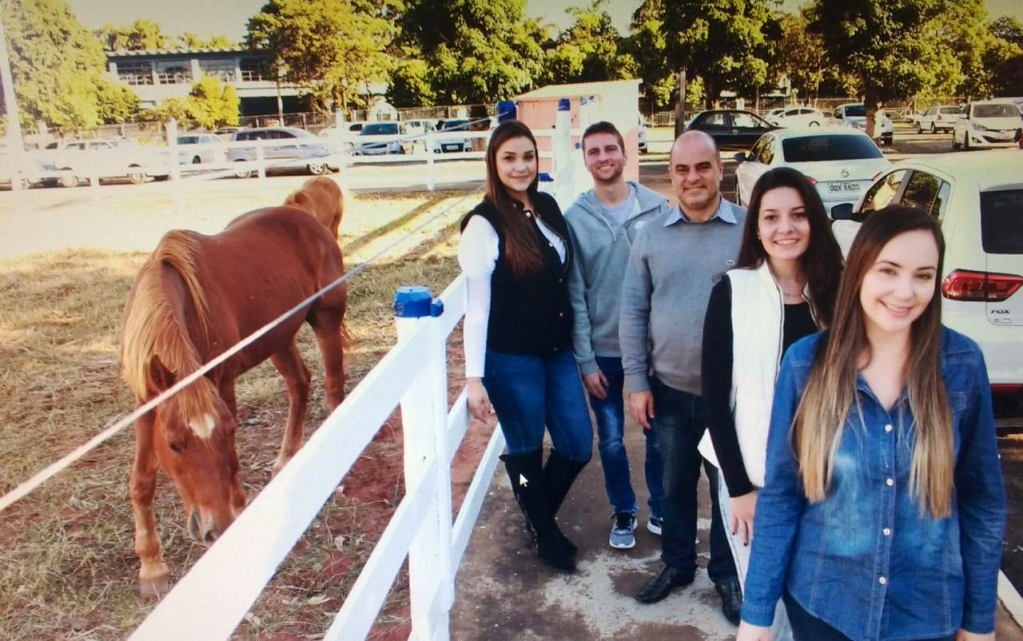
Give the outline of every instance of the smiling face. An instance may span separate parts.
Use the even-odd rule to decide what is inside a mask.
[[[716,211],[719,204],[720,186],[723,174],[723,169],[718,152],[712,138],[701,132],[687,132],[677,139],[671,151],[669,172],[674,192],[684,213],[692,220],[700,222],[710,219]]]
[[[532,141],[525,137],[515,137],[507,140],[497,149],[495,159],[497,177],[507,190],[510,196],[521,201],[526,201],[528,189],[536,178],[538,169],[536,149]]]
[[[926,230],[916,230],[899,234],[886,244],[866,273],[860,288],[859,298],[863,311],[868,338],[894,334],[908,334],[914,321],[920,317],[935,296],[935,280],[938,276],[939,250],[933,234]]]
[[[765,193],[761,199],[757,225],[758,235],[770,262],[774,264],[780,261],[796,261],[808,250],[810,239],[810,224],[802,197],[796,189],[789,187],[778,187]]]
[[[599,132],[588,136],[583,141],[584,160],[586,168],[594,179],[595,183],[613,183],[622,178],[626,158],[618,137],[610,133]]]

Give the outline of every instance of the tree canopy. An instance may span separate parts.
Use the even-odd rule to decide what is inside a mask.
[[[386,53],[395,34],[393,20],[402,6],[398,0],[375,2],[368,0],[271,0],[248,22],[247,46],[271,53],[274,68],[283,80],[306,87],[321,108],[344,108],[359,99],[359,89],[371,82],[385,80],[390,61]]]
[[[638,68],[632,56],[623,50],[621,36],[612,24],[610,15],[603,9],[608,0],[593,0],[589,8],[571,7],[565,11],[576,19],[574,23],[557,38],[546,52],[545,66],[542,81],[550,84],[602,81],[637,77]]]

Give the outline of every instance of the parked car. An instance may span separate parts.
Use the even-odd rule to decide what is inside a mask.
[[[962,107],[953,105],[943,105],[939,106],[932,106],[916,119],[918,135],[928,130],[932,135],[940,131],[951,132],[954,130],[954,122],[962,116],[963,112]]]
[[[644,118],[640,117],[637,134],[638,151],[641,153],[647,153],[648,149],[647,138],[647,128],[649,127],[649,123]]]
[[[435,121],[428,119],[413,119],[402,121],[402,122],[409,136],[421,136],[435,130]]]
[[[179,164],[185,165],[210,164],[223,163],[227,157],[227,147],[222,139],[215,134],[203,133],[187,134],[177,136],[176,142],[179,147],[178,158]]]
[[[833,119],[840,124],[862,130],[866,130],[866,109],[863,103],[848,103],[838,106],[833,113]],[[875,116],[875,140],[879,140],[881,144],[891,146],[894,136],[894,124],[883,111],[878,109]]]
[[[834,222],[857,228],[861,222],[890,203],[917,207],[933,215],[940,221],[947,246],[941,278],[942,322],[976,340],[983,351],[992,388],[995,392],[1013,394],[1018,400],[1023,392],[1023,274],[1023,237],[1019,216],[1023,209],[1023,175],[1020,170],[1020,151],[1006,150],[976,156],[966,163],[956,155],[938,155],[899,162],[883,172],[865,193],[855,209],[849,208],[847,220]],[[847,252],[851,235],[848,241],[839,241]]]
[[[820,110],[806,107],[792,107],[779,112],[767,117],[768,122],[780,127],[800,127],[804,126],[819,127],[827,122],[827,117]]]
[[[765,133],[778,128],[752,112],[740,110],[708,110],[696,114],[688,124],[686,130],[693,130],[704,131],[713,138],[721,150],[747,150]]]
[[[396,122],[377,122],[366,124],[359,133],[359,141],[352,152],[356,155],[406,154],[404,138],[408,135],[404,126]],[[379,142],[362,142],[363,139],[387,137]]]
[[[471,138],[452,137],[451,135],[436,139],[433,143],[433,153],[461,152],[471,151],[472,147]],[[470,131],[469,121],[465,119],[448,119],[440,121],[437,127],[437,133],[443,133],[465,131]]]
[[[874,142],[862,131],[842,127],[780,129],[763,135],[755,144],[748,154],[742,153],[734,155],[739,164],[736,169],[736,198],[740,204],[748,204],[755,183],[762,174],[775,167],[788,166],[799,170],[813,183],[828,212],[840,204],[852,205],[871,184],[874,177],[890,165]]]
[[[51,176],[44,178],[47,183],[56,182],[67,188],[78,186],[84,178],[108,179],[126,178],[134,184],[144,183],[149,176],[162,181],[169,176],[170,160],[166,148],[144,147],[131,138],[55,141],[48,144],[39,156],[43,171]]]
[[[770,122],[771,118],[776,115],[786,110],[786,107],[782,107],[778,108],[774,108],[767,111],[762,114],[762,117]]]
[[[313,175],[321,175],[329,169],[336,171],[340,164],[337,158],[340,148],[304,130],[291,127],[267,127],[241,130],[231,135],[231,146],[226,157],[229,162],[257,161],[257,148],[240,146],[235,143],[270,140],[276,142],[262,148],[268,171],[284,169],[305,168],[307,172]],[[235,171],[235,175],[240,178],[246,178],[256,174],[256,170],[248,167]]]
[[[967,104],[962,117],[954,122],[952,149],[968,149],[982,147],[1011,147],[1015,145],[1017,132],[1023,128],[1023,116],[1014,102],[1007,99],[1000,100],[978,101]]]

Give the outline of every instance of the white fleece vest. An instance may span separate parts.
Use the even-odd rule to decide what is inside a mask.
[[[730,396],[738,440],[748,478],[755,487],[763,487],[765,480],[766,450],[775,385],[780,364],[783,339],[784,305],[782,293],[766,262],[757,269],[737,269],[727,272],[731,287],[731,315],[733,343],[732,385]],[[708,430],[704,435],[699,446],[700,453],[716,467],[720,467]],[[804,290],[804,298],[808,298],[808,293]]]

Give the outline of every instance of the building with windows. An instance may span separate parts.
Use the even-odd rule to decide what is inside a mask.
[[[217,78],[234,87],[241,101],[240,116],[249,116],[277,114],[278,87],[272,72],[268,54],[239,48],[229,49],[123,51],[107,52],[108,72],[115,79],[131,88],[139,98],[143,107],[155,107],[162,101],[174,97],[185,98],[191,90],[192,84],[204,76]],[[281,85],[280,92],[285,113],[309,111],[306,99],[300,96],[299,88],[292,85]]]

